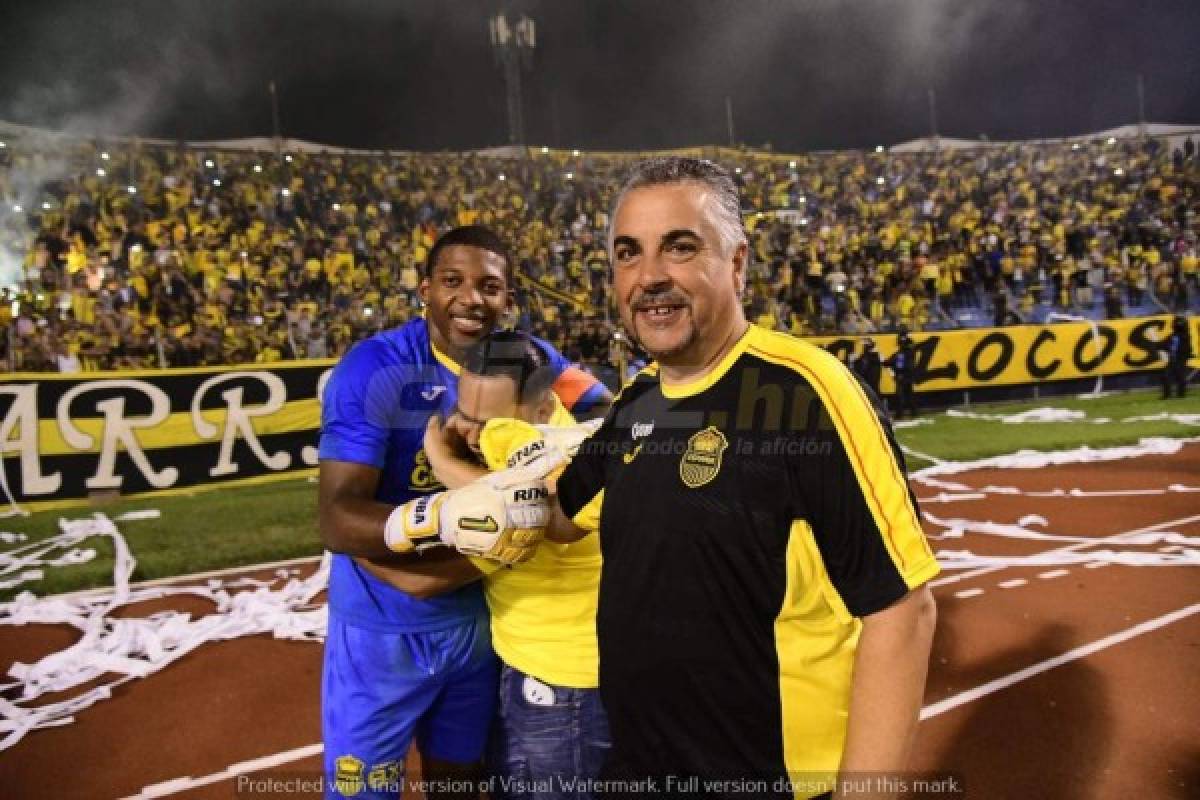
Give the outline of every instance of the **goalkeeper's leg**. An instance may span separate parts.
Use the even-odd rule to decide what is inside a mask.
[[[489,647],[486,616],[442,631],[414,633],[387,633],[359,628],[330,613],[322,680],[322,724],[326,781],[325,798],[353,797],[374,800],[397,800],[403,791],[405,758],[414,739],[424,749],[423,733],[440,715],[438,705],[447,688],[469,667],[477,677],[475,705],[461,704],[453,710],[454,724],[459,733],[459,746],[430,753],[433,759],[459,765],[465,771],[480,760],[494,705],[497,662]]]

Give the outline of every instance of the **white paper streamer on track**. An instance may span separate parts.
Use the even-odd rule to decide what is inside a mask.
[[[1102,490],[1065,489],[1059,488],[1038,491],[990,485],[977,489],[956,484],[947,484],[930,478],[930,485],[955,487],[959,491],[945,492],[918,498],[920,504],[946,503],[985,499],[988,495],[1019,496],[1037,498],[1076,498],[1081,499],[1111,497],[1158,496],[1174,493],[1200,493],[1200,488],[1178,484],[1171,484],[1163,488]]]
[[[1048,524],[1046,519],[1037,515],[1027,515],[1019,519],[1016,524],[1009,524],[961,519],[941,519],[927,512],[922,512],[923,518],[933,524],[946,529],[941,533],[929,537],[935,539],[962,538],[967,532],[1006,538],[1050,542],[1079,543],[1092,541],[1091,537],[1081,537],[1058,535],[1032,530],[1033,525],[1044,529]]]
[[[1189,426],[1200,426],[1200,414],[1161,412],[1153,414],[1132,416],[1114,420],[1108,417],[1089,418],[1086,411],[1048,407],[1041,407],[1010,414],[992,414],[954,409],[949,409],[944,412],[947,418],[992,422],[1004,424],[1037,424],[1083,422],[1094,424],[1134,423],[1145,422],[1169,422]],[[924,417],[916,420],[898,421],[892,424],[894,428],[904,428],[934,423],[937,417]]]
[[[245,578],[222,581],[214,578],[199,586],[164,586],[131,588],[129,582],[136,563],[123,536],[110,518],[98,513],[92,518],[60,521],[60,535],[0,554],[0,564],[33,564],[56,548],[65,550],[72,564],[88,552],[76,546],[88,537],[105,536],[113,541],[115,556],[113,590],[79,596],[52,596],[39,598],[26,591],[9,603],[0,603],[0,625],[63,624],[76,628],[82,634],[75,643],[32,664],[14,663],[8,673],[15,681],[0,688],[19,691],[17,698],[0,702],[0,751],[12,746],[32,730],[71,723],[75,713],[111,696],[113,688],[160,670],[205,643],[267,633],[277,638],[311,641],[323,640],[328,615],[324,603],[314,603],[316,596],[326,588],[330,561],[327,554],[314,574],[302,580],[285,570],[270,582]],[[162,611],[145,617],[111,616],[115,609],[153,599],[187,595],[214,602],[215,612],[197,617],[178,611]],[[39,705],[33,703],[47,693],[69,691],[108,675],[108,681],[66,701]],[[159,515],[155,511],[124,514],[123,519],[144,519]],[[244,587],[244,591],[232,593],[228,590]],[[25,567],[13,567],[2,575]]]
[[[893,429],[903,429],[916,427],[934,424],[934,419],[930,417],[922,417],[917,419],[897,420],[892,422]]]
[[[1096,449],[1086,446],[1070,450],[1051,451],[1022,450],[1015,453],[962,462],[939,462],[911,473],[913,479],[934,487],[956,491],[977,491],[973,488],[929,479],[983,469],[1037,469],[1042,467],[1086,463],[1099,463],[1155,455],[1172,455],[1179,452],[1185,445],[1200,442],[1200,437],[1178,439],[1162,437],[1147,437],[1139,440],[1138,444]]]
[[[1040,407],[1018,413],[1010,414],[989,414],[951,409],[945,412],[947,417],[996,422],[1005,424],[1052,423],[1074,422],[1086,419],[1087,415],[1085,411]]]
[[[1175,413],[1161,412],[1156,414],[1136,416],[1124,418],[1117,421],[1125,423],[1132,422],[1157,421],[1170,421],[1179,424],[1193,426],[1200,426],[1200,414],[1183,414]],[[1106,419],[1092,420],[1099,425],[1110,421]]]
[[[1061,552],[1037,554],[1025,556],[987,556],[977,555],[970,551],[939,550],[934,554],[944,569],[969,569],[993,567],[1025,567],[1068,566],[1081,564],[1100,563],[1142,567],[1200,566],[1200,549],[1184,549],[1178,553],[1162,553],[1101,549],[1084,552]]]

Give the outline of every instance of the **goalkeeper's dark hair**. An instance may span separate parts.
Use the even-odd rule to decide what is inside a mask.
[[[502,376],[510,378],[516,384],[519,403],[530,403],[539,401],[552,386],[557,376],[549,354],[533,337],[521,331],[494,331],[467,348],[464,354],[463,370],[481,376]]]
[[[470,225],[453,228],[440,236],[429,251],[425,266],[424,276],[431,279],[441,253],[446,247],[458,245],[476,247],[497,254],[504,259],[506,281],[511,289],[514,281],[513,262],[502,238],[489,228],[479,225]]]

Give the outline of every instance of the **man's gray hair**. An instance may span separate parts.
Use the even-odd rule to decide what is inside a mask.
[[[678,156],[660,156],[641,161],[634,165],[614,200],[609,222],[608,245],[611,254],[614,237],[614,226],[618,209],[626,194],[633,190],[652,186],[682,183],[696,183],[708,190],[707,197],[720,238],[724,255],[731,255],[738,245],[747,241],[742,220],[739,194],[731,175],[726,169],[710,160]]]

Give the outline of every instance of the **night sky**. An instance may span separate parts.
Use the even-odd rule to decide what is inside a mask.
[[[527,140],[531,144],[598,149],[656,148],[728,142],[724,97],[732,96],[737,140],[787,151],[894,144],[929,133],[927,89],[935,89],[940,134],[992,140],[1073,135],[1137,121],[1136,75],[1144,74],[1148,121],[1200,125],[1200,0],[788,0],[529,0],[504,6],[531,15],[538,23],[538,48],[524,81]],[[429,150],[486,147],[508,142],[504,81],[488,40],[487,19],[502,4],[464,0],[223,0],[128,2],[3,0],[0,11],[0,120],[83,132],[202,140],[271,134],[268,80],[277,80],[283,135],[343,146]]]

